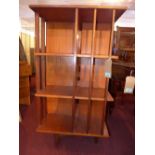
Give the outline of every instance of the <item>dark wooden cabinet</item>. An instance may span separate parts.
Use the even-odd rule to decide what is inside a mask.
[[[31,74],[31,66],[25,61],[20,61],[19,64],[19,104],[31,105],[30,104],[30,90],[29,77]]]
[[[117,27],[117,31],[116,31],[114,36],[113,53],[117,56],[119,56],[119,59],[113,61],[112,70],[112,77],[111,81],[110,92],[115,96],[117,96],[117,94],[123,93],[124,85],[126,76],[129,76],[131,71],[133,71],[134,74],[135,68],[135,28],[125,27]]]

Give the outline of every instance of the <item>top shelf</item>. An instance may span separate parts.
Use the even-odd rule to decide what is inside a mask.
[[[71,5],[73,4],[67,5],[57,5],[43,4],[30,4],[29,7],[34,11],[38,10],[36,9],[47,8],[45,9],[52,8],[63,8],[65,9],[72,8],[76,9],[74,8],[80,8],[89,9],[89,8],[96,9],[94,8],[99,9],[125,9],[123,10],[129,9],[125,6],[119,6],[105,5]]]
[[[39,16],[45,19],[45,21],[51,21],[60,22],[58,21],[65,22],[74,22],[75,20],[75,9],[78,8],[79,10],[79,14],[82,18],[83,21],[86,21],[90,19],[91,18],[91,22],[93,20],[92,15],[90,18],[90,12],[93,12],[94,9],[97,9],[98,12],[97,19],[98,22],[102,21],[107,22],[109,20],[111,20],[111,18],[109,18],[112,14],[112,10],[115,9],[116,9],[116,16],[115,21],[122,15],[127,8],[126,7],[106,6],[90,5],[86,6],[80,5],[68,5],[70,6],[64,5],[30,5],[29,7],[35,12],[39,14]],[[103,14],[104,14],[104,16],[100,16]]]

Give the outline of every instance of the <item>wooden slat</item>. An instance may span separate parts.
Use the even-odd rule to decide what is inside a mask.
[[[101,5],[89,5],[91,4],[85,5],[82,4],[80,5],[81,4],[77,5],[73,4],[67,5],[60,5],[56,4],[58,5],[48,4],[32,4],[28,6],[30,7],[30,8],[36,12],[38,11],[42,11],[37,9],[46,8],[46,9],[48,8],[52,9],[53,8],[59,8],[64,9],[68,8],[66,9],[71,8],[77,8],[90,9],[88,8],[97,9],[118,9],[118,10],[122,9],[124,10],[129,8],[126,6],[120,6],[114,5],[116,6],[107,4]]]
[[[88,134],[90,123],[91,115],[92,101],[90,100],[91,98],[92,89],[93,83],[94,69],[94,57],[93,59],[94,49],[95,36],[96,22],[97,11],[98,10],[94,9],[93,24],[93,30],[92,37],[91,52],[91,61],[90,74],[89,89],[89,104],[88,109],[87,124],[87,132]]]
[[[38,52],[40,53],[35,53],[36,56],[53,56],[66,57],[73,57],[75,55],[73,54],[68,54],[62,53],[64,54],[59,53],[61,54],[57,53],[42,53]]]
[[[119,56],[116,56],[112,55],[111,57],[103,55],[94,55],[94,58],[103,59],[111,58],[112,59],[117,59],[115,60],[119,59]]]
[[[45,51],[45,22],[43,18],[41,18],[41,53],[43,53],[44,55]],[[45,70],[46,70],[45,65],[45,57],[41,57],[41,71],[42,75],[41,80],[42,84],[42,88],[45,88],[45,78],[46,80],[45,75],[46,75]]]
[[[76,78],[77,74],[77,55],[76,57],[77,53],[77,41],[78,27],[78,10],[76,7],[75,12],[75,17],[74,32],[74,68],[73,83],[73,90],[72,105],[72,130],[73,132],[74,122],[76,109],[76,105],[74,104],[76,104],[75,97],[76,90],[77,80]]]
[[[101,130],[100,131],[102,135],[103,133],[104,126],[105,118],[106,109],[107,99],[108,85],[108,81],[109,82],[107,78],[105,80],[105,85],[104,98],[105,99],[102,105],[102,113],[101,126]]]
[[[44,89],[45,89],[46,85],[46,76],[45,78],[46,74],[46,58],[44,57],[39,58],[41,59],[41,88]],[[45,50],[45,21],[42,17],[41,19],[41,53],[45,54],[43,53],[47,52]],[[46,98],[41,98],[41,105],[42,103],[41,107],[42,105],[41,109],[42,113],[42,118],[45,118],[47,114],[47,109]]]
[[[109,58],[109,56],[107,55],[95,55],[94,53],[94,58],[105,59]],[[78,57],[84,58],[82,57],[87,58],[91,58],[91,55],[88,55],[84,54],[86,55],[82,54],[77,54],[77,58]],[[112,59],[119,59],[119,56],[112,55],[111,58]]]
[[[92,55],[82,54],[77,54],[77,57],[82,58],[90,58],[91,56]]]
[[[109,79],[107,78],[105,78],[105,90],[104,97],[105,101],[102,106],[103,107],[102,110],[102,115],[101,126],[101,130],[100,131],[102,135],[103,133],[105,119],[106,108],[107,100],[108,95],[107,97],[108,91]],[[112,53],[113,38],[113,32],[115,19],[115,15],[116,11],[114,10],[113,9],[112,16],[112,23],[111,30],[110,45],[108,55],[109,56],[111,57]]]
[[[113,42],[113,38],[114,24],[115,20],[116,10],[113,10],[112,19],[111,33],[110,43],[109,56],[113,55],[112,54],[112,48]]]
[[[40,38],[39,33],[39,16],[36,12],[35,14],[35,52],[39,52],[39,42]],[[41,65],[40,63],[40,59],[39,57],[35,57],[35,61],[36,73],[36,89],[37,91],[41,89],[41,85],[40,72]],[[40,98],[36,98],[36,107],[37,113],[38,123],[40,124],[43,118],[42,111],[41,107],[42,108],[41,100]]]
[[[39,52],[39,16],[36,12],[35,15],[35,52]],[[35,57],[35,61],[36,71],[36,89],[39,90],[40,88],[40,58],[39,57]]]

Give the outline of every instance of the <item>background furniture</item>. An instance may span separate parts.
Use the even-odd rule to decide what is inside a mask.
[[[108,90],[109,79],[104,77],[104,61],[110,57],[115,60],[117,56],[111,56],[112,47],[114,22],[116,21],[125,10],[125,8],[100,7],[96,6],[61,6],[39,5],[30,5],[30,7],[35,13],[35,49],[36,81],[36,91],[38,122],[39,124],[37,130],[38,132],[55,134],[83,136],[102,137],[109,137],[106,121],[106,109],[107,101],[114,101]],[[41,51],[39,50],[41,46]]]
[[[29,77],[31,74],[31,66],[29,65],[28,64],[26,61],[20,61],[19,64],[19,104],[23,104],[28,105],[30,104],[30,90]]]
[[[110,82],[111,83],[110,88],[110,92],[115,96],[117,96],[117,94],[122,93],[124,89],[124,84],[126,76],[130,75],[131,70],[135,71],[135,28],[119,27],[117,27],[117,31],[116,31],[114,36],[113,53],[114,55],[119,56],[119,59],[113,61],[112,72],[112,78]]]
[[[30,90],[29,77],[31,74],[31,67],[28,63],[27,61],[26,54],[25,54],[23,45],[19,37],[19,104],[23,104],[28,105],[30,104]]]

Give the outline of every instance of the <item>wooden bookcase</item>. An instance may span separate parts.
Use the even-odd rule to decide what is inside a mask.
[[[115,20],[119,18],[126,8],[99,7],[97,6],[62,6],[40,5],[30,5],[30,7],[35,13],[35,53],[36,75],[36,92],[38,121],[39,125],[37,129],[38,132],[55,134],[84,136],[101,137],[109,137],[108,131],[105,118],[106,114],[106,107],[107,101],[114,101],[108,90],[108,86],[109,80],[104,77],[104,63],[107,58],[117,59],[117,56],[111,56],[113,35],[113,28]]]

